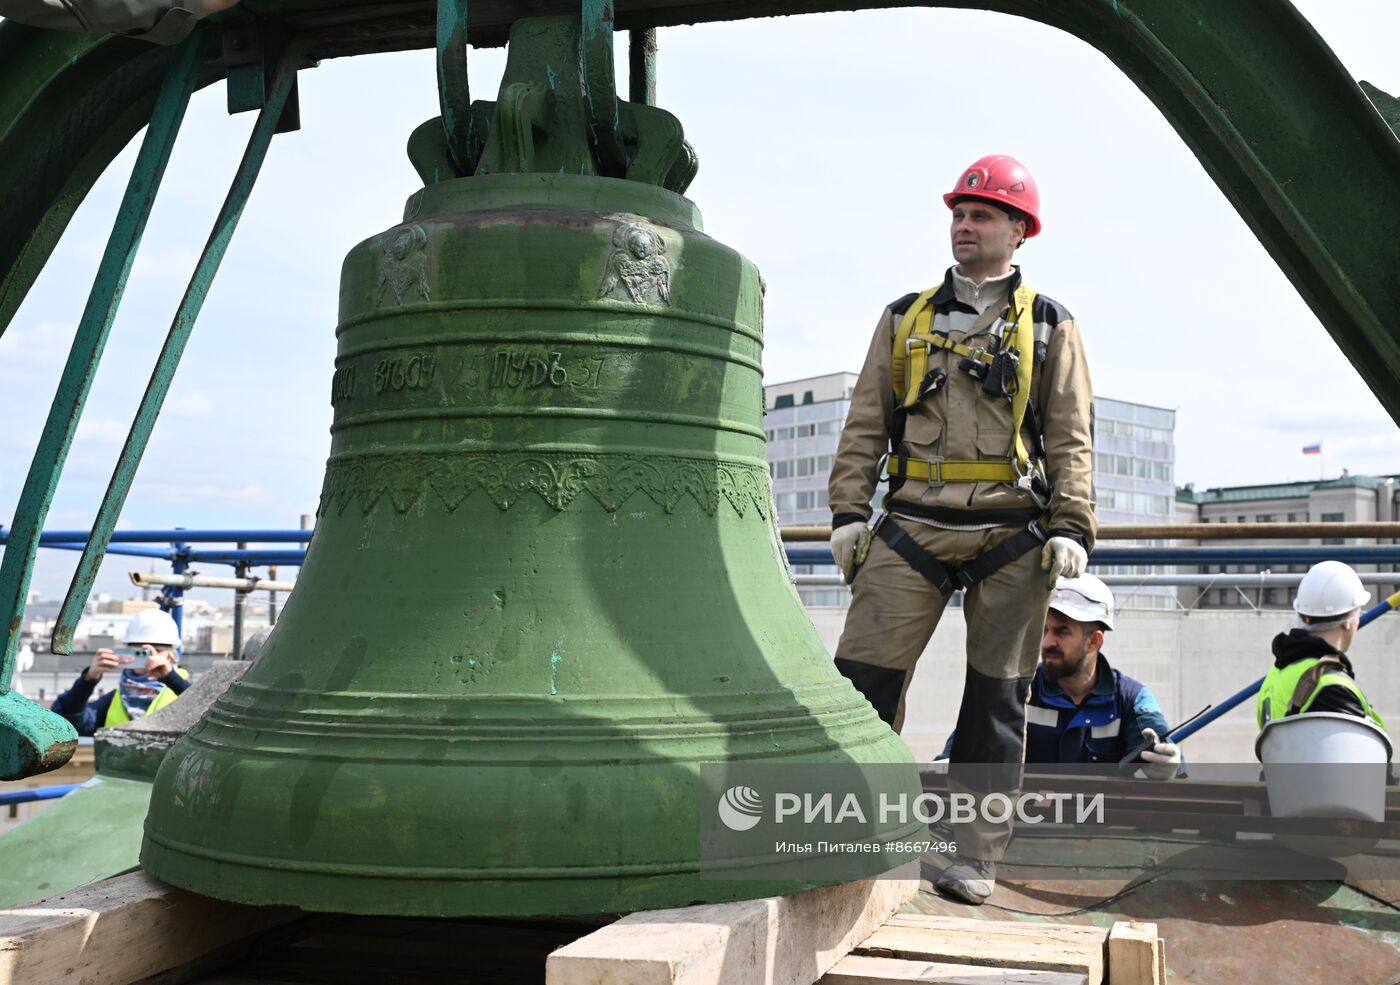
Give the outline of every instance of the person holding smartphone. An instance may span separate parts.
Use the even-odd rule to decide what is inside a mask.
[[[158,609],[139,611],[125,628],[124,639],[128,646],[116,649],[101,648],[72,686],[57,697],[51,707],[70,722],[80,735],[93,735],[98,728],[112,727],[155,713],[177,699],[189,686],[189,674],[178,666],[180,638],[175,622],[167,613]],[[118,672],[117,686],[94,701],[92,695],[99,681],[109,672]]]

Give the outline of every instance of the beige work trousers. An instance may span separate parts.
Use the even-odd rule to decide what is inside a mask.
[[[964,786],[959,782],[957,762],[1014,764],[995,785],[996,793],[1018,794],[1025,739],[1025,704],[1038,659],[1049,595],[1040,566],[1040,550],[1031,550],[966,591],[963,605],[967,626],[967,675],[958,722],[950,787],[978,794],[989,792],[984,781]],[[893,719],[894,730],[901,731],[905,715],[905,698],[913,672],[946,607],[948,599],[878,537],[873,537],[868,556],[852,585],[853,597],[835,659],[904,674]],[[947,567],[961,566],[1021,529],[1008,526],[979,531],[946,530],[892,515],[883,522],[897,524]],[[980,821],[956,829],[959,856],[998,861],[1003,857],[1012,824]],[[859,674],[852,680],[861,689]]]

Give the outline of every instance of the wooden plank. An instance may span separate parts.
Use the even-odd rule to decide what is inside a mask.
[[[918,879],[881,879],[819,888],[788,896],[631,914],[551,954],[547,962],[546,985],[811,985],[917,892]]]
[[[1108,938],[1108,972],[1111,985],[1163,985],[1164,958],[1155,923],[1116,922],[1111,929]]]
[[[982,919],[952,917],[930,914],[911,914],[899,913],[890,918],[885,925],[948,931],[957,931],[985,935],[998,935],[1020,937],[1039,937],[1091,943],[1106,946],[1109,928],[1092,925],[1078,925],[1012,920]]]
[[[127,985],[179,968],[257,937],[261,933],[303,918],[301,911],[288,907],[254,907],[220,901],[169,887],[138,871],[98,882],[51,898],[0,911],[0,985]]]
[[[1028,936],[957,930],[952,931],[900,926],[886,926],[875,932],[856,948],[856,953],[870,956],[976,965],[991,968],[1012,968],[1061,972],[1084,975],[1089,985],[1102,985],[1104,969],[1104,949],[1101,942],[1041,936]]]
[[[921,985],[1087,985],[1086,975],[1029,969],[998,968],[851,955],[839,961],[816,985],[905,985],[912,982]]]

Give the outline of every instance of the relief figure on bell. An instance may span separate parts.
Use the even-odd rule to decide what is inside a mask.
[[[670,263],[664,255],[665,243],[656,231],[636,223],[623,223],[613,233],[614,250],[609,259],[599,290],[599,297],[618,297],[619,287],[631,301],[641,303],[652,301],[663,304],[670,304]]]
[[[377,299],[383,300],[386,287],[391,291],[397,304],[402,304],[406,294],[411,297],[416,294],[424,300],[429,298],[430,291],[427,272],[427,236],[420,225],[400,227],[381,247],[378,275]]]

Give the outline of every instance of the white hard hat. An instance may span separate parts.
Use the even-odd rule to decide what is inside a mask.
[[[159,609],[146,609],[138,612],[127,624],[124,635],[124,641],[129,644],[138,643],[147,643],[165,646],[179,647],[181,643],[180,635],[172,616]]]
[[[1114,597],[1109,587],[1095,575],[1085,574],[1075,578],[1059,578],[1049,600],[1049,608],[1068,618],[1083,622],[1100,622],[1109,630],[1113,630]]]
[[[1370,597],[1356,573],[1347,565],[1339,561],[1329,560],[1318,563],[1310,569],[1300,583],[1297,595],[1293,601],[1293,607],[1308,628],[1324,628],[1321,624],[1328,621],[1339,621],[1369,601]]]

